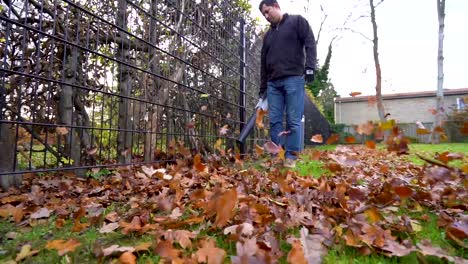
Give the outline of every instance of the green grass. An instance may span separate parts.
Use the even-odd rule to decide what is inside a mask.
[[[388,257],[374,253],[367,256],[361,254],[358,249],[347,246],[342,243],[330,249],[324,259],[324,263],[333,264],[337,263],[340,264],[350,263],[352,259],[352,263],[367,264],[382,263],[380,264],[407,263],[425,263],[440,264],[447,263],[446,261],[432,256],[428,256],[424,257],[425,262],[419,262],[417,255],[418,254],[414,252],[409,255],[400,258],[394,257]],[[424,210],[420,212],[411,212],[407,210],[400,210],[397,215],[407,215],[413,219],[419,219],[423,214],[429,216],[428,222],[418,221],[421,225],[421,230],[410,234],[391,234],[397,236],[403,235],[405,239],[411,239],[416,244],[425,239],[430,240],[433,245],[440,247],[448,252],[449,255],[454,255],[468,259],[468,251],[460,247],[454,247],[452,243],[445,237],[445,231],[439,228],[437,224],[438,216],[428,210]]]
[[[397,258],[393,257],[391,258],[380,255],[372,254],[367,256],[363,256],[357,249],[341,246],[328,251],[328,254],[324,258],[323,263],[328,264],[346,264],[350,263],[363,264],[377,264],[408,263],[418,263],[416,259],[416,261],[410,261],[406,262],[405,259],[411,258],[410,256],[406,256],[402,258]]]
[[[405,159],[416,165],[423,165],[427,163],[425,161],[416,156],[416,153],[428,158],[432,159],[436,153],[442,153],[446,151],[453,153],[462,153],[466,157],[462,160],[456,160],[449,162],[449,165],[454,166],[460,168],[464,165],[468,163],[468,143],[445,143],[443,144],[410,144],[409,146],[410,150],[410,154]]]
[[[406,156],[406,160],[416,165],[423,165],[428,163],[416,156],[416,153],[428,158],[433,159],[436,153],[442,153],[446,151],[453,153],[461,153],[465,155],[465,158],[462,160],[456,160],[449,162],[449,165],[460,168],[468,163],[468,143],[444,143],[440,144],[409,144],[410,154]],[[323,145],[319,146],[312,146],[307,148],[323,151],[331,151],[335,150],[337,145]],[[377,144],[377,149],[385,151],[385,144]]]
[[[295,170],[297,171],[300,176],[311,176],[315,178],[319,178],[322,176],[328,176],[332,175],[331,171],[328,170],[325,166],[323,162],[319,160],[310,160],[308,157],[304,156],[301,160],[296,163],[296,166]]]
[[[423,209],[422,211],[412,211],[405,209],[401,209],[398,213],[399,216],[406,215],[413,219],[417,219],[422,229],[413,233],[410,237],[415,244],[423,240],[430,240],[434,246],[438,246],[446,250],[450,255],[454,255],[459,256],[464,258],[468,258],[468,251],[458,246],[453,246],[456,245],[446,238],[444,229],[439,228],[437,221],[438,220],[438,216],[432,212],[427,209]],[[420,220],[423,215],[428,217],[428,221]]]
[[[315,149],[321,151],[331,151],[335,150],[337,145],[328,145],[324,144],[326,145],[309,146],[306,146],[307,149]]]
[[[454,246],[445,236],[445,230],[438,227],[437,222],[438,216],[426,209],[420,212],[400,211],[399,215],[405,214],[409,216],[413,219],[418,219],[424,214],[429,215],[429,220],[425,222],[420,221],[421,226],[421,230],[406,237],[412,239],[415,244],[424,239],[430,240],[433,245],[438,246],[446,250],[451,255],[459,256],[464,258],[468,258],[468,251],[458,246]],[[418,263],[419,261],[416,252],[407,256],[399,258],[394,257],[390,258],[385,256],[374,253],[368,256],[364,256],[356,249],[343,244],[337,245],[330,249],[324,259],[324,263],[358,263],[362,264],[387,263]],[[441,153],[447,151],[461,153],[468,157],[468,143],[446,143],[437,145],[427,144],[410,144],[410,154],[404,158],[415,165],[422,165],[426,163],[415,155],[417,153],[432,159],[436,153]],[[304,155],[301,162],[298,162],[296,169],[300,175],[318,177],[322,175],[332,175],[324,166],[323,162],[315,160],[310,160],[308,156]],[[325,145],[323,146],[315,146],[311,148],[321,151],[333,151],[337,145]],[[467,157],[462,160],[451,161],[449,165],[460,167],[468,162]],[[426,263],[447,263],[435,257],[425,257]],[[378,148],[385,151],[385,146],[379,143]]]
[[[154,237],[150,235],[139,235],[135,234],[125,235],[119,232],[115,232],[108,234],[100,234],[97,227],[93,227],[79,233],[71,232],[72,223],[69,219],[63,228],[59,229],[55,227],[55,216],[41,223],[29,228],[19,227],[13,223],[6,220],[0,221],[0,263],[14,259],[23,244],[31,244],[33,250],[40,250],[39,254],[23,261],[23,263],[65,263],[65,257],[58,255],[56,250],[49,250],[45,248],[47,241],[58,239],[66,240],[72,238],[76,239],[82,244],[76,251],[67,254],[72,263],[98,263],[93,253],[93,247],[97,242],[105,247],[115,244],[122,246],[134,246],[143,242],[154,241]],[[436,215],[426,209],[419,212],[406,211],[400,210],[399,215],[407,215],[414,219],[418,219],[425,214],[429,216],[428,221],[420,221],[421,230],[410,234],[392,234],[396,236],[405,236],[416,243],[424,239],[429,239],[433,245],[439,246],[452,255],[468,258],[467,250],[453,245],[445,236],[445,230],[438,228]],[[360,263],[364,264],[385,263],[418,263],[419,260],[415,252],[402,258],[388,257],[375,253],[368,256],[362,256],[358,250],[347,246],[342,243],[332,247],[324,258],[324,263]],[[454,143],[437,145],[419,144],[411,144],[408,160],[417,162],[421,160],[415,156],[415,153],[425,153],[427,157],[432,157],[434,153],[447,151],[468,154],[468,144],[461,144]],[[311,160],[306,155],[297,164],[296,170],[300,175],[316,177],[333,175],[324,166],[323,161]],[[217,246],[225,249],[228,255],[235,255],[236,248],[234,240],[232,241],[219,230],[212,231],[202,230],[195,240],[205,236],[209,236],[215,239]],[[138,253],[138,263],[158,263],[160,258],[151,251]],[[286,238],[280,238],[280,248],[285,254],[278,263],[286,263],[286,256],[291,248],[290,244],[286,242]],[[314,148],[321,151],[334,150],[336,145],[315,146]],[[115,210],[124,210],[121,206],[114,204],[106,208],[105,214]],[[435,257],[429,257],[424,259],[429,263],[447,263]],[[8,239],[4,236],[9,232],[16,232],[17,236],[15,240]],[[298,237],[298,229],[294,229],[287,232]],[[264,169],[258,162],[251,165],[260,170]],[[105,258],[103,262],[110,261],[110,258]],[[191,230],[195,230],[197,226],[192,226]],[[191,254],[187,251],[183,254]]]

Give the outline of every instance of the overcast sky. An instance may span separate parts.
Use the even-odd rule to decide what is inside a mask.
[[[383,94],[436,90],[437,82],[438,22],[436,0],[386,0],[376,8],[376,17],[378,26],[379,50],[383,77],[382,90]],[[292,14],[301,14],[308,19],[316,37],[324,14],[328,15],[319,40],[318,51],[318,59],[321,64],[325,58],[329,42],[335,35],[339,36],[333,47],[330,77],[338,93],[343,97],[349,96],[350,92],[361,92],[365,95],[375,94],[375,69],[372,50],[372,43],[360,34],[347,30],[342,31],[338,30],[350,14],[352,15],[346,26],[372,39],[372,27],[369,16],[370,12],[368,0],[309,0],[309,12],[305,13],[308,0],[278,0],[283,11]],[[446,9],[444,49],[444,87],[449,89],[468,88],[468,0],[446,0]],[[252,15],[260,18],[261,23],[267,23],[258,10],[259,0],[250,0],[252,7]],[[320,9],[320,5],[325,9],[323,13]]]

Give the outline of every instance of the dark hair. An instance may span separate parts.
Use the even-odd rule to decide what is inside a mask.
[[[273,6],[276,2],[276,4],[278,3],[277,0],[262,0],[259,5],[259,9],[261,12],[262,8],[262,7],[264,4],[268,6]]]

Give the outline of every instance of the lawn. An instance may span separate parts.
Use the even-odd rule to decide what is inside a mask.
[[[449,169],[437,167],[418,158],[417,153],[431,160],[445,151],[464,154],[463,158],[448,162],[447,167],[465,168],[468,151],[468,144],[450,144],[432,145],[412,144],[409,155],[398,155],[388,152],[380,145],[376,151],[358,145],[313,147],[305,151],[295,170],[290,171],[280,168],[281,161],[267,157],[235,162],[226,166],[215,160],[194,159],[182,161],[164,171],[146,167],[130,169],[124,168],[92,174],[86,179],[78,179],[72,174],[43,175],[39,177],[26,176],[24,189],[1,193],[0,199],[0,263],[119,263],[158,263],[162,260],[177,263],[225,263],[245,261],[265,263],[268,258],[277,259],[279,263],[298,263],[306,249],[325,263],[445,263],[449,260],[461,264],[468,258],[466,237],[465,206],[467,198],[460,170],[452,172],[450,179],[440,178],[441,173]],[[432,200],[427,200],[427,195],[434,195]]]
[[[420,241],[424,239],[428,239],[433,243],[451,252],[455,255],[468,259],[468,251],[464,248],[455,247],[453,242],[447,239],[444,228],[439,227],[437,223],[438,217],[427,209],[422,209],[421,212],[414,212],[400,211],[397,215],[408,214],[413,217],[417,217],[423,215],[429,215],[428,220],[412,238],[415,241]],[[416,155],[416,154],[433,159],[437,155],[445,152],[456,153],[460,153],[464,155],[463,160],[458,160],[450,161],[448,165],[460,168],[468,165],[468,143],[447,143],[443,144],[409,144],[410,151],[408,156],[403,156],[403,159],[413,164],[421,166],[429,164]],[[407,256],[396,258],[390,258],[377,254],[373,254],[364,256],[355,249],[341,244],[330,250],[324,260],[325,263],[350,263],[351,258],[353,263],[418,263],[417,254],[413,253]],[[319,160],[311,160],[306,154],[298,165],[297,170],[300,175],[310,175],[314,177],[326,176],[330,176],[330,171],[325,167],[323,162]],[[319,151],[334,151],[337,145],[325,145],[310,148]],[[444,261],[430,256],[427,263],[446,263]],[[377,149],[385,149],[385,145],[380,144]],[[465,239],[465,246],[467,241]]]

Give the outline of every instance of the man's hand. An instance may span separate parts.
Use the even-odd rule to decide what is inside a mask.
[[[255,107],[255,108],[259,108],[262,104],[263,100],[262,98],[259,98],[258,102]]]
[[[261,108],[263,111],[267,111],[268,109],[268,100],[265,98],[261,97],[258,102],[256,106],[255,105],[255,109]]]
[[[305,80],[306,84],[311,84],[314,80],[314,70],[310,69],[306,69],[305,74]]]

